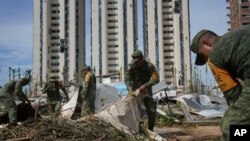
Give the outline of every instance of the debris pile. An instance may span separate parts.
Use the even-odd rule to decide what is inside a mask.
[[[63,140],[91,141],[89,140],[104,141],[118,141],[123,140],[134,141],[138,140],[135,138],[115,129],[114,127],[107,123],[93,116],[90,116],[78,122],[70,120],[61,119],[54,123],[48,119],[43,119],[39,118],[35,119],[31,119],[24,121],[22,125],[18,125],[14,127],[0,129],[0,140],[17,140],[40,141]]]

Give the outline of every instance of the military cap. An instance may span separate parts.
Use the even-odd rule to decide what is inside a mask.
[[[30,78],[24,77],[25,78],[21,78],[23,79],[21,80],[23,84],[24,85],[28,84],[31,80]]]
[[[22,79],[22,80],[28,83],[30,82],[30,78],[25,77],[23,78]]]
[[[199,47],[199,41],[200,39],[205,33],[210,32],[212,31],[206,30],[202,29],[204,30],[202,30],[196,34],[192,41],[191,46],[191,51],[197,54],[196,57],[195,64],[198,65],[204,65],[206,62],[206,60],[197,52]]]
[[[90,69],[90,66],[86,65],[84,65],[82,70]]]
[[[140,59],[138,58],[143,56],[142,51],[138,50],[137,50],[135,51],[134,51],[133,55],[132,53],[133,62],[136,62],[138,60]]]

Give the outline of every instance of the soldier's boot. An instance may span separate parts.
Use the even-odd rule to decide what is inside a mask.
[[[151,132],[152,130],[153,132],[154,124],[150,124],[149,122],[148,127],[148,128]]]

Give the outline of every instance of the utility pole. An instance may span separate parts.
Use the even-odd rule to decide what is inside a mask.
[[[15,69],[11,67],[9,67],[9,80],[15,79],[15,78],[18,74],[18,79],[22,78],[21,77],[20,72],[20,68],[16,69]],[[18,73],[16,76],[16,71]],[[12,75],[12,79],[11,77]],[[11,72],[12,72],[12,73],[11,74]]]

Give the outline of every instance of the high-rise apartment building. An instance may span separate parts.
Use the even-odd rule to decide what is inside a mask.
[[[188,91],[188,89],[190,84],[191,70],[190,45],[189,16],[189,1],[187,0],[143,0],[143,11],[144,19],[143,23],[144,35],[144,53],[148,60],[155,64],[159,72],[160,78],[161,80],[165,80],[167,84],[171,84],[177,88],[184,88],[184,91]]]
[[[51,78],[67,82],[71,80],[80,81],[81,77],[81,71],[85,61],[85,40],[84,36],[85,32],[84,26],[85,14],[85,0],[34,0],[34,37],[33,42],[34,46],[33,67],[33,81],[38,82],[43,82]]]
[[[228,15],[230,19],[229,24],[229,30],[233,30],[243,25],[249,25],[250,23],[250,0],[226,0],[228,5],[227,8],[229,13]]]
[[[91,11],[91,64],[94,69],[97,76],[122,72],[120,76],[112,76],[111,79],[112,82],[116,82],[124,79],[124,71],[131,60],[131,55],[137,47],[137,0],[92,0]]]

